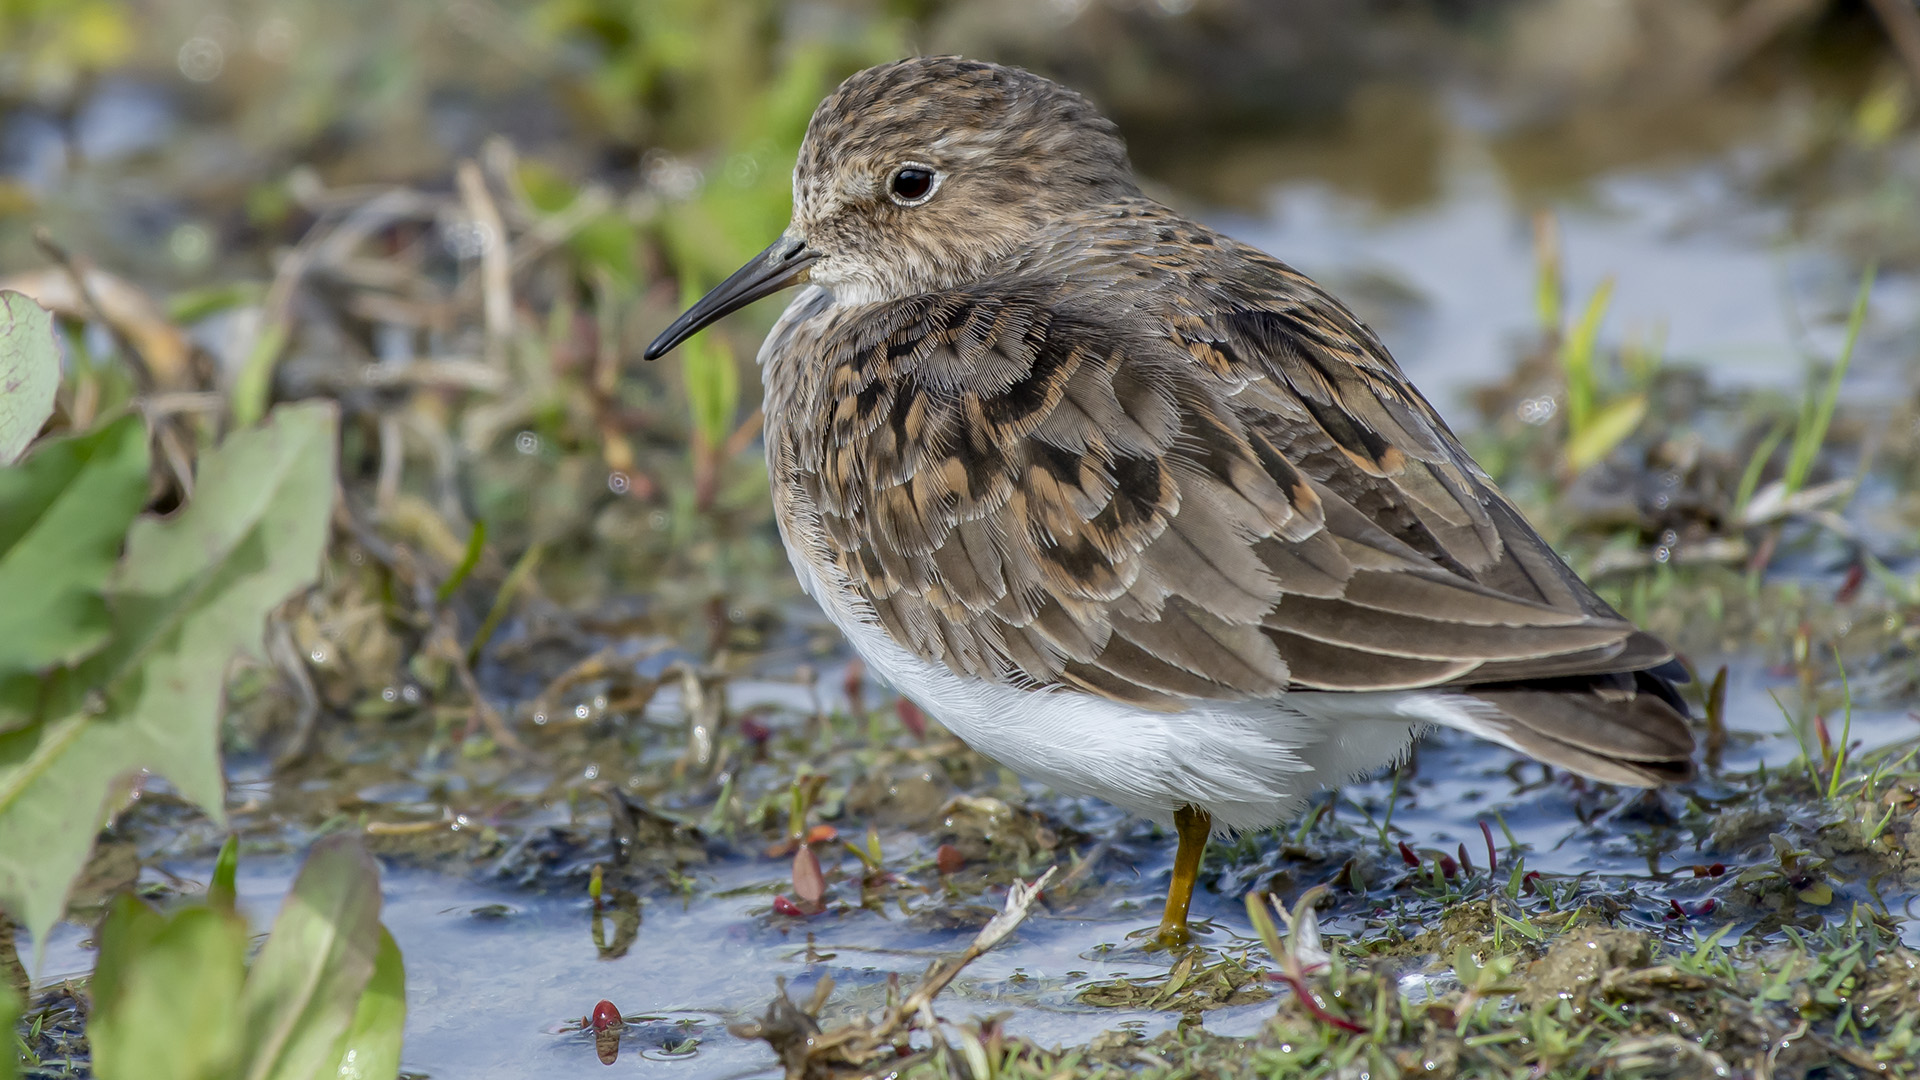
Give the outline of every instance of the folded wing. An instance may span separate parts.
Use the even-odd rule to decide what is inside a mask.
[[[1309,281],[1258,253],[1239,251],[1230,280],[1140,293],[1198,297],[1177,310],[1126,301],[1124,281],[1092,289],[1068,276],[897,301],[830,346],[803,412],[821,422],[782,431],[778,447],[819,516],[829,553],[895,638],[917,654],[972,677],[1036,687],[1064,687],[1174,712],[1199,701],[1268,699],[1290,691],[1379,691],[1453,687],[1473,696],[1500,741],[1585,774],[1625,783],[1652,783],[1684,772],[1691,745],[1678,697],[1657,670],[1671,651],[1621,618],[1585,586],[1481,473],[1368,330]]]

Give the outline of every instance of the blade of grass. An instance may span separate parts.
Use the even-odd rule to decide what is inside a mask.
[[[1613,276],[1602,280],[1591,297],[1561,350],[1561,363],[1568,386],[1568,418],[1570,431],[1576,437],[1586,430],[1593,418],[1597,397],[1597,377],[1593,367],[1599,328],[1609,306],[1614,284]]]
[[[1841,779],[1848,757],[1853,706],[1848,678],[1837,648],[1835,648],[1835,660],[1842,684],[1843,698],[1843,729],[1831,768],[1827,789],[1827,795],[1829,802],[1837,798]]]
[[[1562,262],[1557,221],[1549,211],[1541,210],[1536,213],[1534,220],[1534,250],[1536,266],[1535,297],[1536,312],[1543,333],[1556,336],[1560,331],[1562,316]]]
[[[1577,474],[1602,461],[1638,428],[1649,408],[1646,394],[1636,393],[1611,402],[1599,411],[1592,421],[1568,438],[1565,450],[1568,468]]]
[[[1818,398],[1809,397],[1803,402],[1800,421],[1796,428],[1783,480],[1788,494],[1796,493],[1802,489],[1826,437],[1837,402],[1841,383],[1849,367],[1865,317],[1877,268],[1870,264],[1863,274],[1849,318],[1843,347]]]
[[[1392,818],[1403,778],[1403,767],[1396,766],[1393,773],[1393,784],[1390,792],[1388,804],[1379,827],[1380,840],[1383,850],[1391,850],[1390,831]]]
[[[1733,517],[1737,520],[1742,519],[1758,485],[1759,480],[1766,465],[1786,435],[1789,424],[1783,419],[1776,422],[1774,426],[1756,447],[1746,466],[1736,491],[1733,507]]]
[[[1801,760],[1805,763],[1810,781],[1817,792],[1822,786],[1814,760],[1814,755],[1806,740],[1805,733],[1776,693],[1769,689],[1769,695],[1782,713],[1790,731],[1794,736],[1801,753]]]
[[[506,577],[491,607],[467,650],[469,666],[475,663],[482,650],[505,617],[514,599],[540,563],[542,548],[536,543],[525,552]]]
[[[470,534],[460,563],[436,592],[436,603],[444,605],[475,568],[483,551],[487,534],[487,528],[484,520],[476,521]]]
[[[224,914],[233,915],[237,910],[237,834],[230,833],[219,850],[206,898],[209,907]]]

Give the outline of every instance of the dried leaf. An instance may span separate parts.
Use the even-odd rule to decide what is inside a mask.
[[[810,846],[803,843],[795,851],[792,870],[792,878],[795,895],[804,906],[817,908],[823,904],[825,893],[825,884],[823,872],[818,856]]]

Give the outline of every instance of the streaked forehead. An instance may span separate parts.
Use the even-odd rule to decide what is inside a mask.
[[[1013,111],[1057,96],[1087,109],[1077,94],[1023,70],[953,57],[905,59],[854,74],[823,102],[812,117],[799,163],[801,173],[817,173],[843,161],[858,160],[917,147],[935,147],[969,141],[965,135],[999,127]]]
[[[1065,201],[1138,193],[1117,127],[1078,93],[1024,70],[954,57],[912,58],[868,69],[849,77],[814,113],[794,171],[795,214],[827,215],[848,198],[859,198],[865,186],[880,183],[880,172],[912,159],[943,169],[984,163],[989,168],[971,171],[974,199],[1010,199],[1033,194],[1043,171]]]

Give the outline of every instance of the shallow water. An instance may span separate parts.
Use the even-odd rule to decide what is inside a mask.
[[[1580,198],[1554,206],[1561,233],[1566,302],[1574,315],[1607,277],[1615,286],[1602,341],[1663,341],[1669,360],[1701,366],[1723,388],[1799,388],[1813,355],[1831,358],[1841,349],[1846,311],[1857,288],[1856,268],[1830,251],[1792,239],[1784,214],[1752,203],[1728,183],[1723,165],[1712,162],[1596,177]],[[1279,256],[1343,296],[1380,334],[1410,377],[1448,414],[1459,389],[1500,380],[1510,370],[1517,343],[1537,332],[1534,293],[1537,273],[1530,213],[1482,154],[1468,148],[1450,158],[1442,198],[1408,212],[1384,213],[1318,183],[1287,185],[1272,192],[1263,216],[1216,215],[1216,227]],[[1876,347],[1869,333],[1847,388],[1855,401],[1905,385],[1908,350]],[[1889,275],[1877,280],[1872,307],[1876,326],[1908,328],[1920,312],[1920,290],[1911,278]]]

